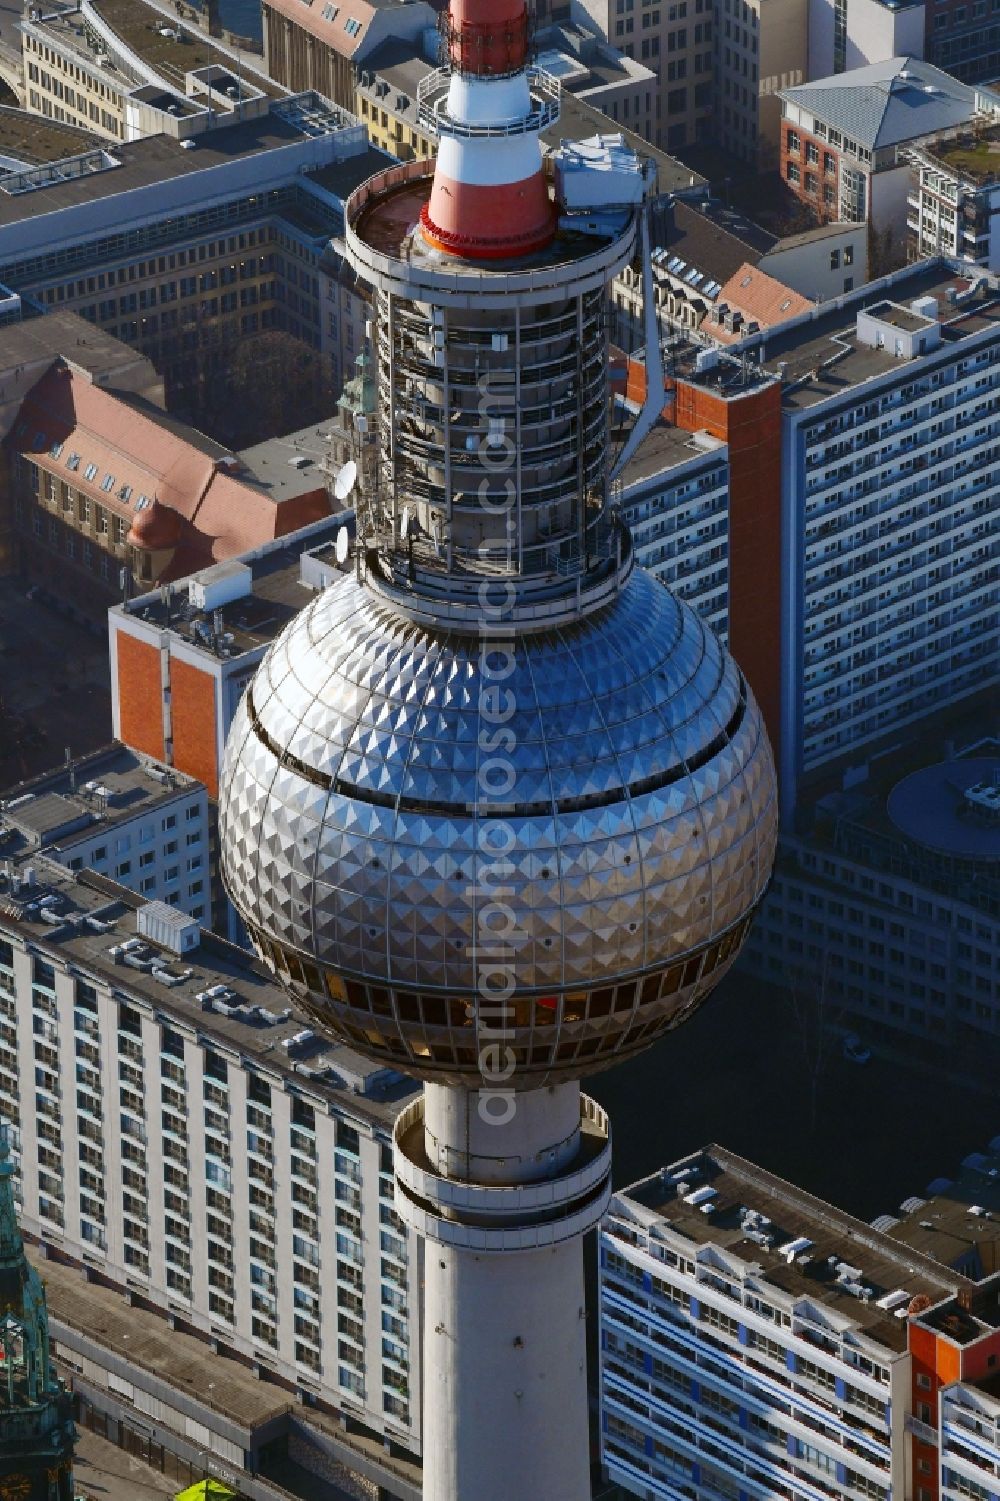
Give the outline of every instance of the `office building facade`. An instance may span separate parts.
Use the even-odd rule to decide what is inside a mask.
[[[414,1086],[348,1052],[319,1045],[253,960],[163,903],[149,903],[97,874],[75,875],[42,857],[28,882],[21,866],[4,878],[0,922],[0,1114],[12,1129],[20,1173],[23,1225],[57,1257],[83,1266],[301,1393],[415,1452],[420,1445],[419,1245],[394,1212],[389,1141],[392,1123]]]
[[[210,411],[239,340],[271,330],[289,333],[321,355],[335,389],[345,377],[342,351],[353,357],[347,336],[365,325],[362,299],[350,297],[336,243],[342,231],[342,196],[384,159],[370,156],[364,127],[314,95],[265,102],[267,108],[234,124],[216,119],[194,144],[167,133],[66,157],[55,174],[47,167],[25,169],[0,212],[0,281],[46,310],[71,310],[150,358],[165,382],[168,406]]]

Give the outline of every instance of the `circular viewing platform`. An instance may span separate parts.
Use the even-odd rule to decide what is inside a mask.
[[[581,1095],[579,1147],[571,1164],[548,1177],[511,1185],[485,1184],[443,1176],[428,1160],[424,1143],[425,1099],[420,1098],[401,1112],[394,1127],[394,1166],[396,1178],[396,1208],[404,1222],[423,1236],[456,1249],[487,1253],[540,1250],[578,1237],[598,1223],[609,1203],[611,1190],[611,1136],[609,1119],[603,1109],[587,1096]]]
[[[561,83],[550,74],[539,68],[528,68],[526,73],[531,102],[530,112],[514,120],[497,123],[466,123],[455,119],[448,113],[448,102],[453,74],[451,68],[441,68],[427,75],[419,83],[417,93],[418,125],[430,134],[475,139],[502,139],[545,131],[558,123],[561,111]]]
[[[421,231],[421,213],[429,205],[436,163],[422,160],[395,166],[369,179],[348,198],[345,209],[345,237],[349,259],[361,276],[378,288],[416,300],[430,300],[440,306],[506,306],[508,297],[519,296],[524,303],[546,300],[556,289],[577,295],[606,285],[634,258],[638,219],[634,214],[619,233],[606,236],[580,233],[562,223],[549,246],[523,257],[496,261],[466,260],[431,247]]]

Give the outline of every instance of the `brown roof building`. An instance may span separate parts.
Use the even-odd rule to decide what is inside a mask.
[[[404,6],[392,0],[292,0],[263,0],[262,11],[266,68],[272,78],[292,91],[315,90],[345,109],[354,110],[355,94],[354,69],[381,43],[388,40],[416,40],[424,30],[437,24],[436,10],[424,0],[412,0]]]
[[[748,335],[785,322],[812,310],[814,303],[746,261],[723,285],[705,321],[704,331],[715,341],[725,344],[735,344]]]
[[[34,582],[60,595],[69,594],[84,613],[101,612],[122,592],[122,569],[139,586],[163,583],[255,548],[330,513],[326,485],[314,473],[304,475],[300,485],[287,484],[276,499],[239,458],[141,398],[101,389],[88,369],[58,358],[28,393],[6,441],[11,465],[16,566]]]

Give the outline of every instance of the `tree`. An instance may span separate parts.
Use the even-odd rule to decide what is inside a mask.
[[[287,332],[273,329],[242,339],[211,391],[205,393],[201,423],[218,441],[239,449],[328,418],[335,407],[336,396],[330,374],[328,357]]]
[[[799,1042],[809,1109],[809,1130],[815,1133],[819,1120],[820,1090],[831,1060],[840,1045],[840,1037],[836,1027],[842,1012],[832,1001],[829,958],[826,954],[816,970],[797,969],[791,974],[787,997],[795,1032]]]

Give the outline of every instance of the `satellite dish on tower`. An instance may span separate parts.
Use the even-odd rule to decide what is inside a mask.
[[[335,481],[334,491],[336,499],[340,501],[346,500],[351,493],[357,481],[358,469],[354,460],[349,460],[339,471]]]
[[[349,539],[346,527],[341,527],[338,531],[335,544],[335,552],[337,563],[343,565],[347,559],[349,547]]]
[[[400,533],[401,539],[405,541],[408,537],[410,526],[410,512],[408,507],[404,507],[402,514],[400,529]]]

